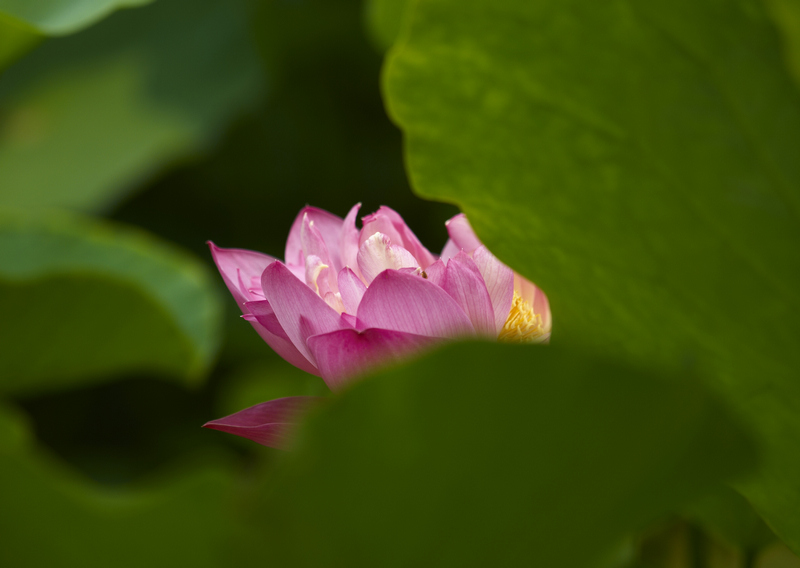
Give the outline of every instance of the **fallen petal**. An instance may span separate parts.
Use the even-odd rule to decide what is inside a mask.
[[[277,399],[258,404],[225,417],[207,422],[203,427],[218,430],[246,438],[265,446],[276,448],[285,449],[290,446],[292,430],[308,410],[319,403],[324,397],[297,396]]]

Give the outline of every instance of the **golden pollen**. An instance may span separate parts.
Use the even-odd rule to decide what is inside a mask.
[[[500,341],[520,343],[539,343],[545,341],[549,335],[544,328],[542,318],[540,314],[535,314],[532,306],[520,296],[515,289],[513,298],[512,305],[509,315],[498,337]]]

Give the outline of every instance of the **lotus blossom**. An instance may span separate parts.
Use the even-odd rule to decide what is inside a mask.
[[[439,258],[424,247],[398,213],[385,206],[362,219],[362,229],[356,227],[359,203],[343,218],[310,206],[301,210],[290,229],[283,262],[269,255],[243,249],[223,249],[209,242],[213,258],[226,284],[247,320],[274,351],[298,368],[321,377],[332,390],[338,390],[354,378],[383,365],[405,358],[448,339],[475,337],[505,341],[543,343],[550,339],[551,314],[545,293],[494,257],[475,235],[464,213],[446,222],[449,238]],[[287,443],[287,432],[305,409],[314,404],[316,397],[290,397],[266,402],[204,425],[210,428],[236,434],[268,446],[281,447]]]

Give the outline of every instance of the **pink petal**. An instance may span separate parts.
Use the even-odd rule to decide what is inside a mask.
[[[477,333],[489,337],[497,337],[494,313],[490,296],[485,283],[475,263],[465,252],[461,252],[447,263],[445,277],[442,287],[456,302],[469,317]]]
[[[298,396],[277,399],[255,405],[223,418],[207,422],[203,427],[217,430],[240,436],[249,439],[265,446],[284,449],[290,445],[292,429],[302,418],[307,411],[321,401],[322,397]]]
[[[319,287],[317,283],[318,280],[322,271],[328,269],[329,265],[325,264],[319,256],[313,254],[305,256],[305,283],[319,294]]]
[[[329,306],[341,315],[341,314],[345,312],[345,308],[341,298],[341,296],[338,292],[336,293],[328,291],[321,296],[328,306]]]
[[[459,249],[469,253],[476,249],[482,244],[474,232],[465,215],[462,212],[446,222],[446,226],[450,237],[455,245]]]
[[[514,289],[520,296],[524,300],[532,307],[535,313],[541,315],[543,328],[549,331],[552,326],[552,314],[550,309],[549,302],[544,292],[533,283],[517,273],[514,273]]]
[[[406,267],[417,268],[417,260],[408,251],[400,246],[393,244],[388,236],[378,232],[371,236],[361,245],[357,257],[359,267],[364,278],[368,284],[381,272],[388,269],[398,269]]]
[[[267,344],[280,356],[285,360],[296,367],[311,374],[319,376],[319,371],[294,345],[280,325],[268,301],[249,302],[245,303],[244,308],[249,311],[242,316],[247,320]]]
[[[552,327],[552,313],[549,305],[549,301],[544,292],[537,287],[537,294],[533,305],[534,311],[542,316],[543,328],[550,330]]]
[[[364,328],[358,321],[356,316],[351,314],[346,313],[342,313],[340,317],[341,317],[347,327],[351,327],[354,329],[360,330]]]
[[[306,272],[305,259],[300,259],[305,263],[301,265],[297,264],[287,264],[285,265],[289,270],[296,278],[302,282],[306,282]],[[259,288],[260,286],[260,275],[259,277]]]
[[[491,299],[495,318],[495,327],[497,335],[502,330],[510,311],[513,299],[514,285],[514,274],[512,270],[501,262],[493,255],[488,250],[485,246],[481,245],[473,252],[473,259],[484,280]]]
[[[359,231],[356,227],[356,220],[361,204],[359,203],[351,208],[344,220],[341,231],[340,242],[340,255],[343,267],[348,267],[361,279],[360,270],[358,269],[357,256],[359,248]]]
[[[330,265],[326,264],[317,256],[312,254],[306,257],[305,283],[321,297],[325,298],[329,295],[338,293],[338,287],[336,273]]]
[[[441,286],[444,280],[446,269],[445,264],[441,259],[437,259],[436,261],[425,269],[427,280],[438,286]]]
[[[377,212],[363,218],[364,226],[361,233],[360,244],[362,244],[377,231],[386,234],[394,244],[402,246],[412,254],[417,261],[416,265],[425,268],[435,261],[435,257],[426,249],[397,212],[386,206],[381,206]]]
[[[467,315],[449,295],[441,288],[421,277],[388,270],[379,274],[367,289],[358,308],[357,318],[364,326],[398,331],[427,336],[449,338],[474,334],[474,329]]]
[[[339,257],[339,242],[343,220],[339,217],[328,212],[314,207],[306,206],[301,210],[293,223],[286,243],[285,256],[286,264],[305,266],[302,249],[302,240],[301,235],[304,216],[308,216],[309,221],[313,221],[315,227],[319,232],[335,265],[336,261]]]
[[[332,265],[331,257],[329,250],[319,230],[313,220],[310,219],[306,212],[301,225],[301,248],[303,255],[306,259],[311,255],[319,257],[326,265]]]
[[[431,346],[439,341],[433,338],[390,330],[371,328],[360,332],[348,329],[310,337],[308,343],[319,365],[323,378],[331,389],[335,390],[345,385],[351,379],[375,369],[406,358],[413,354]]]
[[[266,268],[262,275],[262,286],[266,298],[273,310],[278,321],[295,347],[311,362],[316,363],[306,345],[306,339],[310,336],[341,329],[345,325],[335,310],[306,285],[301,282],[280,262],[275,262]]]
[[[422,277],[422,274],[423,270],[419,267],[414,268],[410,267],[405,267],[403,268],[397,269],[399,273],[400,272],[404,274],[414,275],[415,276]]]
[[[339,272],[338,279],[338,284],[343,304],[347,313],[354,315],[357,313],[357,309],[367,288],[364,284],[358,277],[349,267],[345,267]]]
[[[258,299],[248,290],[254,277],[259,278],[264,269],[276,260],[274,257],[258,252],[241,249],[228,249],[217,247],[213,242],[208,241],[213,259],[226,285],[236,300],[238,306],[244,311],[242,306],[244,302]]]
[[[515,289],[519,294],[533,309],[535,313],[542,316],[542,321],[544,329],[549,329],[552,325],[552,316],[549,305],[549,301],[543,291],[530,281],[520,275],[515,273],[514,278],[514,283]]]
[[[461,250],[452,240],[453,239],[448,239],[442,251],[440,259],[446,262],[450,259],[457,255]]]
[[[376,212],[362,218],[363,226],[359,238],[359,247],[363,246],[364,242],[377,233],[385,234],[393,243],[402,244],[402,235],[397,231],[389,218]]]
[[[265,300],[248,302],[244,306],[250,312],[242,316],[248,321],[256,321],[272,334],[282,338],[288,341],[291,341],[281,326],[269,302]]]

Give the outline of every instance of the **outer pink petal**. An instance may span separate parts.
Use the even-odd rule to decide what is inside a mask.
[[[417,261],[413,255],[401,246],[392,243],[389,237],[379,231],[363,242],[358,252],[357,261],[363,277],[368,284],[381,272],[388,269],[413,268],[418,268]]]
[[[485,246],[481,245],[473,252],[473,259],[484,280],[491,299],[495,318],[495,326],[497,335],[502,330],[511,308],[514,289],[514,272],[491,254]]]
[[[339,217],[328,212],[311,206],[306,206],[299,213],[292,226],[287,240],[285,252],[285,262],[288,264],[305,266],[302,254],[302,243],[301,234],[304,215],[308,215],[309,220],[313,222],[325,243],[332,258],[335,249],[337,259],[340,249],[339,242],[343,220]]]
[[[497,337],[494,313],[490,296],[485,283],[475,263],[463,252],[461,252],[447,263],[445,277],[442,287],[456,302],[469,317],[477,333],[489,337]]]
[[[275,262],[266,268],[262,275],[262,286],[266,298],[273,310],[278,321],[296,348],[311,362],[316,363],[306,344],[306,339],[310,336],[337,330],[345,326],[338,313],[306,285],[301,282],[280,262]]]
[[[357,330],[361,330],[365,328],[359,323],[356,316],[345,312],[346,313],[342,313],[340,317],[344,320],[346,327],[350,327]]]
[[[431,346],[440,341],[439,339],[390,330],[371,328],[360,332],[353,330],[342,330],[310,337],[308,343],[320,367],[323,379],[332,390],[338,389],[357,376],[402,359]]]
[[[357,263],[357,256],[359,248],[359,231],[356,227],[356,220],[361,204],[359,203],[352,207],[345,218],[341,229],[340,242],[340,255],[343,267],[348,267],[361,279],[361,275]]]
[[[474,334],[474,329],[467,315],[449,295],[441,288],[421,277],[402,273],[395,270],[388,270],[379,274],[367,289],[359,306],[357,315],[358,319],[364,326],[398,331],[427,336],[449,338]]]
[[[394,243],[400,245],[407,250],[416,258],[418,266],[425,268],[434,262],[435,258],[420,241],[397,212],[386,206],[381,206],[377,212],[364,218],[364,231],[362,231],[361,244],[373,233],[379,231],[389,235]],[[373,222],[377,223],[374,230],[368,228]],[[391,225],[391,230],[386,225]]]
[[[311,374],[319,376],[319,371],[294,345],[278,322],[268,301],[246,302],[245,307],[248,311],[243,317],[248,321],[267,344],[280,356],[285,360],[296,367]]]
[[[440,259],[446,262],[448,261],[459,253],[461,249],[454,243],[452,239],[448,239],[442,251]]]
[[[425,269],[427,280],[440,287],[444,281],[446,269],[445,263],[441,259],[437,259],[436,261]]]
[[[545,329],[550,330],[552,327],[552,313],[549,305],[549,301],[543,291],[537,287],[537,294],[533,305],[534,311],[542,316],[543,325]]]
[[[302,282],[306,282],[306,269],[305,263],[301,265],[295,264],[286,264],[286,266],[295,277]],[[260,275],[259,277],[259,286],[260,284]],[[304,262],[306,260],[302,259]]]
[[[243,302],[259,299],[247,290],[254,276],[258,278],[265,268],[276,260],[274,257],[259,252],[241,249],[228,249],[217,247],[213,242],[208,241],[213,259],[226,285],[236,300],[238,306],[244,311]]]
[[[291,341],[285,331],[280,324],[269,302],[265,300],[248,302],[244,305],[249,313],[242,316],[248,321],[256,321],[261,325],[270,333],[286,340]]]
[[[460,213],[446,222],[448,233],[453,242],[458,248],[467,252],[471,252],[477,248],[482,244],[474,232],[465,215]]]
[[[300,420],[305,412],[320,402],[323,397],[297,396],[277,399],[262,403],[240,411],[229,416],[208,422],[203,427],[217,430],[240,436],[249,439],[265,446],[284,449],[290,445],[292,429]]]
[[[358,277],[349,267],[345,267],[338,273],[338,284],[343,304],[347,313],[352,315],[356,315],[358,306],[367,288],[364,284]]]

